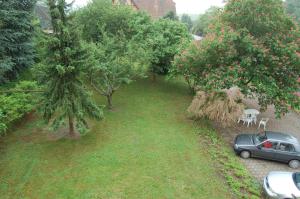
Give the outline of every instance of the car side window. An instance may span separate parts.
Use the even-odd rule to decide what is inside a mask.
[[[268,140],[264,142],[261,144],[261,147],[264,149],[276,149],[278,144],[278,142]]]
[[[278,150],[283,151],[290,152],[294,152],[295,150],[294,146],[292,144],[284,143],[280,143],[279,148],[278,146]]]

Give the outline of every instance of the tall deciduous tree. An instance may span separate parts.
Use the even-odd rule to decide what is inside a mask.
[[[107,98],[108,108],[112,110],[112,97],[115,92],[119,89],[122,84],[128,84],[136,78],[145,76],[149,66],[150,62],[150,57],[147,51],[147,49],[143,49],[140,45],[133,40],[127,41],[124,36],[119,35],[118,37],[111,35],[107,35],[107,33],[102,33],[103,36],[102,41],[95,44],[91,44],[90,43],[91,47],[90,51],[92,54],[88,62],[90,65],[88,72],[88,77],[90,82],[92,86],[99,94],[104,96]]]
[[[190,42],[191,36],[187,29],[185,25],[180,22],[167,19],[161,19],[154,22],[152,29],[146,40],[150,45],[153,51],[153,55],[151,71],[154,74],[166,74],[168,73],[175,55],[179,53],[184,45]]]
[[[285,12],[282,1],[278,0],[230,0],[225,7],[224,11],[218,20],[214,24],[205,38],[198,45],[197,50],[186,50],[176,63],[176,70],[186,73],[186,68],[188,63],[192,63],[190,69],[196,77],[197,83],[201,87],[209,90],[222,89],[238,86],[244,94],[249,95],[255,94],[263,110],[269,105],[275,105],[277,115],[287,112],[289,107],[295,108],[300,105],[299,98],[293,94],[298,88],[297,80],[300,73],[300,42],[300,35],[299,28],[290,18]]]
[[[1,0],[0,3],[0,84],[7,80],[10,80],[14,78],[23,70],[27,67],[33,64],[33,60],[34,54],[32,42],[31,40],[33,35],[32,16],[33,8],[35,4],[35,0]]]
[[[84,117],[89,116],[97,119],[101,118],[101,110],[93,102],[90,97],[90,95],[80,78],[84,68],[83,64],[86,59],[87,53],[81,46],[79,37],[75,29],[70,28],[70,19],[71,15],[68,12],[71,5],[69,5],[63,0],[48,0],[52,20],[53,34],[49,35],[45,45],[46,47],[44,57],[44,61],[36,71],[40,71],[40,80],[45,84],[45,92],[43,98],[43,115],[46,120],[49,121],[54,117],[53,126],[57,128],[67,122],[69,126],[69,133],[70,137],[76,136],[75,124],[79,131],[87,129],[87,123]]]

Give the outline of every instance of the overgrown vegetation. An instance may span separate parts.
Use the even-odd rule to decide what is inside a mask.
[[[195,119],[199,119],[207,118],[210,120],[215,121],[226,127],[236,124],[236,122],[243,113],[244,109],[244,105],[242,102],[242,95],[239,90],[235,88],[236,89],[232,89],[207,93],[203,91],[198,91],[191,104],[188,109],[190,116]]]
[[[4,135],[7,131],[9,127],[10,127],[16,122],[23,118],[23,116],[29,112],[30,112],[36,107],[36,103],[38,102],[39,95],[34,91],[38,91],[38,87],[36,82],[26,81],[22,81],[19,83],[13,88],[14,92],[3,93],[2,94],[0,90],[0,135]],[[27,91],[28,92],[23,92],[23,91]]]

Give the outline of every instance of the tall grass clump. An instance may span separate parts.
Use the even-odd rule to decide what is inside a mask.
[[[218,122],[225,127],[233,125],[243,113],[244,109],[244,105],[242,102],[242,95],[239,89],[233,88],[228,90],[214,91],[210,92],[198,91],[191,104],[188,109],[189,115],[194,119],[207,118],[210,120]]]

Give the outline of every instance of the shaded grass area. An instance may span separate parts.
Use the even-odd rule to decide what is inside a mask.
[[[64,199],[91,198],[127,198],[131,199],[154,198],[208,198],[212,199],[233,198],[224,180],[218,173],[205,145],[200,145],[197,133],[201,132],[201,127],[194,125],[192,121],[187,120],[185,116],[186,109],[192,99],[185,85],[175,82],[167,82],[160,79],[154,83],[149,80],[141,80],[122,89],[114,96],[114,111],[105,113],[105,119],[101,121],[90,121],[91,131],[79,140],[74,141],[65,139],[53,142],[47,139],[47,132],[43,123],[37,116],[3,138],[0,144],[1,149],[0,158],[0,192],[1,198],[60,198]],[[99,103],[105,103],[105,99],[96,97]]]

